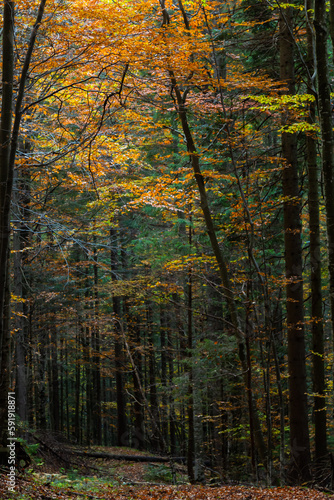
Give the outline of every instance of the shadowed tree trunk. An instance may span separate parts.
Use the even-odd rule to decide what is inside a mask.
[[[173,456],[176,452],[176,418],[174,406],[175,403],[172,391],[170,391],[169,398],[169,428],[170,448],[170,452]],[[174,360],[173,356],[174,354],[172,333],[171,329],[168,325],[167,334],[167,352],[168,374],[168,380],[170,388],[172,388],[174,383]]]
[[[117,292],[112,294],[112,298],[114,321],[114,338],[115,360],[116,397],[117,411],[117,442],[118,446],[124,446],[128,445],[128,432],[126,412],[125,387],[124,382],[124,358],[122,337],[121,328],[121,299],[118,297]],[[118,249],[118,237],[116,229],[110,228],[111,248],[111,265],[112,279],[115,283],[118,279],[117,274],[119,260]]]
[[[78,324],[77,326],[76,343],[76,357],[75,364],[76,362],[75,373],[75,402],[74,425],[74,433],[77,443],[81,443],[80,438],[80,401],[81,395],[80,384],[81,372],[82,356],[83,334],[83,329],[82,325]],[[68,380],[68,377],[65,378]]]
[[[301,221],[301,201],[299,187],[297,156],[297,144],[296,135],[282,132],[282,155],[285,162],[282,174],[283,195],[285,200],[284,205],[284,231],[286,286],[286,301],[288,340],[289,401],[290,438],[291,464],[290,473],[292,481],[307,481],[310,477],[309,465],[311,460],[308,424],[305,353],[303,295]],[[280,78],[288,85],[288,94],[295,95],[293,21],[292,8],[280,10]],[[283,126],[289,122],[289,117],[287,112],[282,118]]]
[[[22,164],[17,173],[15,181],[14,204],[13,211],[16,222],[13,237],[13,244],[14,254],[13,259],[14,283],[14,295],[18,298],[15,305],[16,313],[15,318],[16,340],[16,390],[18,415],[23,422],[28,421],[28,388],[29,384],[28,373],[27,347],[29,343],[29,304],[28,300],[29,294],[29,273],[27,263],[29,254],[28,249],[30,241],[29,223],[30,213],[30,170],[29,161]],[[31,145],[29,141],[24,141],[20,146],[20,155],[24,156],[28,155],[31,149]]]
[[[317,139],[310,133],[307,137],[308,188],[309,223],[310,233],[311,290],[312,294],[311,314],[312,322],[313,379],[314,404],[315,448],[315,457],[318,461],[327,455],[326,409],[325,388],[324,338],[323,325],[322,296],[321,261],[320,230],[319,201],[319,171],[317,163]],[[307,12],[308,14],[306,26],[307,30],[308,54],[309,92],[313,92],[313,83],[311,78],[315,71],[314,50],[314,41],[312,21],[310,14],[314,8],[314,0],[308,0],[307,5]],[[309,110],[309,121],[312,125],[316,120],[316,116],[315,103],[311,103]]]
[[[94,275],[94,318],[92,332],[93,365],[93,410],[93,416],[94,422],[93,429],[94,443],[101,445],[102,443],[102,428],[101,405],[101,383],[100,348],[100,338],[99,315],[100,304],[98,288],[98,270],[97,259],[98,259],[96,246],[94,248],[94,263],[93,267]],[[94,245],[96,239],[94,236]]]
[[[148,344],[149,342],[148,351],[149,385],[149,400],[151,413],[156,425],[152,430],[151,438],[153,447],[154,450],[162,452],[164,451],[164,445],[161,433],[161,424],[159,410],[156,375],[156,359],[155,352],[154,333],[153,328],[154,328],[152,304],[148,303],[146,307],[146,313],[148,337]]]
[[[1,357],[0,376],[0,444],[5,445],[7,441],[5,436],[6,432],[7,395],[9,386],[9,341],[10,343],[8,316],[9,309],[8,276],[10,223],[9,217],[11,198],[13,171],[10,165],[10,153],[12,118],[13,81],[14,63],[14,2],[5,0],[3,4],[2,56],[2,85],[0,147],[0,348],[2,353]]]
[[[193,484],[196,480],[194,466],[196,455],[195,457],[195,452],[194,403],[194,386],[192,360],[193,336],[193,315],[192,306],[193,308],[192,270],[191,265],[189,265],[188,272],[187,295],[187,348],[186,352],[187,360],[188,384],[187,403],[188,433],[187,464],[187,469],[189,481]],[[190,224],[188,238],[189,248],[192,248],[192,228]]]
[[[14,123],[12,128],[13,77],[14,71],[14,1],[4,0],[3,6],[2,55],[2,88],[0,134],[0,346],[2,350],[0,374],[0,442],[4,442],[4,436],[6,432],[6,416],[8,384],[9,368],[9,357],[8,357],[10,337],[9,328],[9,300],[10,295],[7,291],[8,282],[10,231],[10,211],[12,195],[14,166],[22,115],[21,107],[25,91],[25,86],[31,59],[39,26],[43,17],[46,0],[41,0],[28,44],[17,91],[14,114]]]
[[[168,445],[169,443],[168,426],[167,407],[168,409],[167,390],[167,351],[166,338],[167,324],[165,312],[163,303],[160,307],[160,334],[161,356],[161,384],[162,388],[161,403],[161,432],[163,437],[163,441]],[[167,449],[166,451],[170,448],[167,445]]]
[[[134,401],[133,408],[134,420],[133,441],[132,446],[137,448],[140,450],[144,449],[145,443],[144,411],[145,401],[144,402],[143,382],[143,359],[141,347],[142,345],[142,341],[141,334],[137,318],[131,318],[129,311],[129,306],[127,303],[127,319],[131,344],[131,348],[133,364],[132,369],[134,393]]]

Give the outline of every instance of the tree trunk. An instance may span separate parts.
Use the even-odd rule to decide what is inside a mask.
[[[80,443],[80,410],[81,388],[80,390],[81,385],[80,381],[81,377],[81,365],[82,361],[81,357],[83,341],[83,329],[81,325],[77,325],[76,346],[76,355],[75,380],[75,401],[74,424],[74,433],[77,443]],[[68,384],[68,374],[66,374],[66,379]]]
[[[16,311],[15,318],[16,340],[16,388],[18,412],[21,420],[25,422],[28,421],[28,381],[27,346],[29,343],[29,309],[28,296],[29,290],[29,276],[27,264],[28,258],[28,250],[30,239],[29,229],[28,225],[30,216],[30,173],[28,164],[23,164],[18,173],[15,180],[16,188],[16,195],[14,195],[14,206],[13,210],[17,221],[13,237],[13,241],[14,255],[13,260],[14,282],[14,295],[18,298],[15,307]],[[21,154],[27,155],[31,149],[30,141],[24,141],[21,145]]]
[[[187,472],[190,483],[195,483],[195,472],[194,468],[195,460],[195,441],[194,418],[194,388],[192,360],[193,338],[193,320],[192,303],[193,299],[192,280],[192,269],[190,264],[188,271],[187,298],[187,351],[186,349],[187,363],[186,368],[188,375],[187,409],[188,431],[187,465]],[[189,230],[189,247],[191,250],[192,242],[192,229],[190,225]]]
[[[8,282],[8,275],[10,224],[9,218],[12,186],[12,177],[13,173],[10,168],[10,144],[11,138],[14,58],[14,2],[5,0],[3,6],[2,58],[2,88],[0,134],[0,348],[2,352],[0,370],[0,445],[7,445],[6,432],[7,395],[9,387],[9,349],[10,335],[8,329],[9,293],[6,293]]]
[[[156,425],[151,431],[153,449],[156,451],[164,452],[164,445],[162,441],[160,420],[156,378],[156,370],[155,347],[154,343],[153,320],[152,316],[153,316],[152,308],[151,304],[147,304],[146,312],[147,320],[148,342],[149,343],[148,350],[149,379],[149,400],[151,413]]]
[[[326,216],[327,221],[328,255],[329,269],[330,293],[332,326],[334,322],[334,191],[333,144],[331,92],[331,87],[328,70],[327,37],[327,25],[326,4],[326,0],[317,0],[315,3],[315,11],[314,24],[316,36],[316,58],[319,108],[322,142],[322,168],[324,179]]]
[[[93,420],[94,418],[93,434],[94,442],[100,446],[102,443],[102,429],[101,406],[101,378],[100,355],[100,340],[99,317],[99,304],[98,281],[97,251],[94,246],[94,264],[93,268],[94,272],[94,319],[92,331],[93,366]],[[95,236],[94,238],[94,245],[95,243]]]
[[[319,198],[319,174],[317,162],[317,139],[310,134],[307,138],[308,187],[309,224],[310,236],[311,291],[312,295],[311,313],[312,323],[313,380],[314,404],[315,446],[315,457],[317,461],[323,458],[327,455],[327,440],[325,384],[324,341],[323,322],[322,299],[321,256],[320,233]],[[306,26],[307,30],[308,52],[309,92],[313,92],[313,83],[310,78],[314,73],[315,69],[314,52],[314,38],[313,33],[312,20],[308,14]],[[309,122],[313,125],[316,121],[315,103],[311,103],[309,111]],[[314,0],[308,0],[307,5],[307,14],[314,10]]]
[[[307,481],[310,477],[310,447],[308,425],[307,396],[305,354],[304,321],[302,264],[301,221],[301,203],[298,178],[297,151],[296,135],[282,132],[282,155],[285,162],[282,174],[284,205],[284,229],[286,288],[286,301],[288,340],[289,401],[291,464],[291,480],[296,481]],[[288,93],[292,95],[295,93],[294,76],[294,49],[292,8],[281,9],[280,16],[280,78],[288,85]],[[282,121],[284,126],[288,122],[289,117],[285,116]]]
[[[24,312],[24,306],[23,301],[25,298],[23,292],[23,272],[22,268],[23,264],[22,259],[22,252],[23,248],[21,244],[22,242],[19,231],[14,231],[13,244],[14,256],[13,260],[14,280],[13,292],[18,299],[15,305],[15,319],[16,341],[16,387],[17,409],[18,414],[21,420],[25,423],[28,419],[27,394],[27,389],[28,383],[27,378],[26,355],[26,346],[28,342],[27,336],[26,319]]]
[[[90,330],[87,325],[84,330],[85,332],[85,337],[83,341],[84,356],[85,374],[86,398],[86,443],[89,447],[92,443],[92,429],[93,425],[92,412],[92,380],[91,357],[90,334]],[[88,321],[88,318],[85,319]]]
[[[10,295],[5,291],[8,285],[7,274],[9,267],[10,215],[13,181],[14,166],[22,115],[21,107],[24,95],[27,76],[38,30],[43,17],[46,0],[41,0],[39,6],[35,24],[32,30],[23,64],[15,105],[15,118],[12,130],[13,73],[14,75],[14,1],[4,0],[3,9],[2,86],[0,134],[0,347],[5,353],[9,352],[10,332],[5,329],[9,328],[9,317],[5,317],[9,309]],[[2,365],[0,367],[0,403],[7,398],[9,365]],[[5,415],[6,407],[0,404],[0,441],[2,443],[6,432],[6,426]],[[0,362],[6,362],[7,358],[4,354]]]
[[[161,431],[163,439],[167,446],[166,453],[169,448],[168,421],[167,412],[168,405],[167,394],[167,352],[166,337],[167,325],[166,316],[163,303],[160,307],[160,335],[161,357],[161,385],[162,389],[161,393]]]
[[[248,371],[247,372],[247,398],[248,402],[249,424],[250,441],[251,461],[252,472],[254,481],[258,480],[257,479],[256,462],[256,455],[254,435],[254,428],[253,407],[252,402],[253,398],[252,377],[251,353],[250,348],[250,340],[252,333],[252,328],[250,319],[251,311],[250,288],[250,284],[248,280],[247,285],[247,293],[246,316],[246,351]],[[270,457],[271,453],[270,439],[268,439],[268,457]],[[268,425],[268,434],[270,435],[271,428]],[[269,413],[271,410],[269,406]]]
[[[36,405],[37,417],[36,419],[38,427],[43,430],[45,430],[47,425],[46,412],[47,401],[46,384],[47,362],[47,355],[46,344],[47,334],[44,328],[44,325],[40,324],[40,331],[38,337],[39,348],[38,355],[39,353],[38,362],[38,398],[37,396],[38,405]]]
[[[51,330],[50,346],[51,354],[51,371],[52,391],[51,395],[52,407],[52,427],[55,432],[59,431],[60,415],[59,384],[58,356],[58,345],[57,330],[55,326]]]
[[[170,390],[169,401],[169,428],[170,448],[170,452],[173,456],[176,452],[176,418],[174,406],[174,398]],[[168,348],[167,352],[168,372],[168,378],[169,386],[173,388],[174,380],[173,382],[174,374],[174,365],[173,358],[174,352],[173,345],[173,341],[171,329],[168,326],[167,335],[167,344]]]
[[[133,411],[134,415],[134,443],[139,450],[143,450],[145,443],[144,414],[144,396],[142,386],[142,356],[140,348],[141,344],[141,338],[139,326],[136,324],[129,325],[132,348],[132,356],[134,365],[133,368],[134,403],[134,407]]]
[[[8,392],[10,389],[10,300],[9,277],[9,273],[8,271],[4,291],[4,302],[5,306],[3,312],[3,344],[0,353],[1,370],[0,373],[0,428],[1,431],[0,436],[0,445],[5,446],[8,444],[7,437],[7,427],[8,405]]]
[[[126,412],[125,387],[124,384],[124,361],[123,344],[121,336],[121,299],[117,295],[117,293],[113,293],[112,297],[114,321],[113,325],[114,331],[115,364],[116,393],[117,415],[117,446],[124,446],[128,445],[128,430]],[[118,262],[119,264],[117,230],[112,228],[110,229],[111,247],[111,264],[112,280],[116,282],[117,280]]]
[[[330,0],[330,34],[333,50],[334,48],[334,0]],[[332,51],[333,59],[334,62],[334,51]],[[309,1],[311,0],[307,0]]]

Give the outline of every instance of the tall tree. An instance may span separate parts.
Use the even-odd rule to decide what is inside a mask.
[[[112,294],[112,299],[114,319],[113,325],[114,331],[115,366],[116,392],[117,414],[117,442],[118,446],[123,446],[127,444],[128,432],[126,409],[125,384],[124,375],[124,351],[122,335],[121,318],[122,310],[121,297],[117,296],[117,292]],[[117,229],[112,227],[110,230],[111,252],[111,264],[112,280],[116,282],[118,279],[118,269],[120,261],[120,246]]]
[[[4,433],[6,429],[6,421],[7,396],[9,381],[9,358],[8,354],[9,346],[9,295],[8,291],[9,279],[8,275],[10,222],[9,218],[13,176],[13,167],[10,163],[11,133],[12,125],[12,110],[14,63],[14,2],[5,0],[3,6],[2,62],[2,88],[1,111],[0,150],[0,346],[1,350],[0,367],[0,420],[1,424],[0,435],[0,441],[3,445],[7,442]]]
[[[6,354],[9,348],[9,295],[6,291],[8,282],[9,251],[10,237],[10,210],[11,204],[15,161],[22,116],[22,105],[28,73],[38,30],[43,17],[46,0],[40,1],[35,23],[32,30],[24,59],[15,102],[13,128],[12,123],[13,79],[14,73],[14,2],[5,0],[3,6],[3,40],[2,63],[2,82],[1,117],[0,146],[0,346],[2,350],[0,392],[0,403],[1,411],[5,412],[8,387],[8,376],[9,368]],[[0,439],[3,440],[3,434],[6,428],[5,414],[3,412],[0,416],[1,427],[0,432]]]
[[[310,239],[310,273],[312,300],[311,307],[312,329],[313,373],[314,408],[315,446],[315,458],[319,460],[323,459],[327,453],[326,399],[325,393],[326,389],[325,378],[324,339],[322,293],[320,229],[319,172],[317,153],[317,138],[312,134],[308,134],[307,139],[308,189],[309,223]],[[311,13],[314,9],[314,0],[308,0],[306,7],[307,50],[308,92],[315,93],[314,84],[312,78],[315,73],[314,47],[315,43]],[[309,109],[309,122],[314,125],[316,119],[316,103],[312,102]]]
[[[229,310],[231,321],[238,344],[239,356],[245,380],[246,387],[249,380],[247,376],[248,370],[246,355],[246,348],[244,336],[241,328],[241,324],[229,274],[228,269],[227,261],[220,247],[210,207],[210,204],[203,174],[201,169],[200,156],[197,150],[192,130],[189,122],[186,101],[188,93],[177,79],[176,74],[170,62],[169,61],[168,73],[173,91],[175,94],[175,109],[180,119],[182,130],[184,135],[191,164],[199,193],[202,212],[210,242],[219,270],[220,276]],[[254,435],[255,444],[262,460],[265,460],[266,448],[263,437],[254,398],[251,403],[253,411]],[[190,26],[187,14],[181,0],[178,3],[184,23],[186,32],[186,36],[190,36]],[[168,28],[170,21],[164,0],[160,0],[163,18],[163,27]]]
[[[327,21],[326,2],[323,0],[316,0],[314,7],[314,24],[316,37],[316,56],[317,84],[319,108],[319,114],[321,129],[322,148],[321,155],[323,179],[324,179],[325,204],[327,227],[328,268],[329,270],[329,289],[331,309],[332,331],[332,337],[333,339],[334,323],[334,153],[333,148],[334,144],[332,114],[331,89],[331,85],[329,76],[328,53],[327,40],[328,36],[327,27]],[[333,8],[333,4],[331,1],[331,11],[332,19],[334,19]]]

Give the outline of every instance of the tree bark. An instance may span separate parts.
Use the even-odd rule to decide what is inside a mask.
[[[76,343],[76,357],[75,364],[76,362],[75,371],[75,400],[74,425],[74,432],[77,443],[81,443],[80,428],[80,412],[81,390],[81,372],[82,356],[83,334],[83,330],[82,326],[78,324],[77,328]],[[68,384],[68,375],[66,372],[66,379]],[[67,349],[66,344],[64,349]]]
[[[167,353],[166,336],[166,332],[168,327],[165,315],[164,304],[161,304],[160,309],[160,335],[161,357],[161,384],[162,388],[161,401],[161,432],[163,437],[163,441],[167,444],[167,449],[164,451],[167,452],[169,447],[168,423],[167,410],[168,406],[167,393]]]
[[[26,346],[28,342],[27,333],[27,320],[24,311],[24,304],[23,302],[26,298],[23,291],[23,267],[22,252],[23,248],[22,243],[21,233],[17,230],[14,234],[13,241],[14,256],[13,260],[14,280],[14,294],[18,299],[15,305],[15,319],[16,341],[16,387],[17,409],[18,414],[21,420],[25,423],[28,419],[28,408],[27,403],[28,385],[26,359]]]
[[[58,357],[58,338],[57,331],[56,327],[53,327],[50,332],[50,347],[51,377],[48,384],[52,387],[50,400],[51,404],[50,417],[51,415],[52,428],[55,432],[59,431],[60,415],[59,382]]]
[[[14,166],[22,115],[21,108],[25,90],[25,86],[38,29],[43,17],[46,0],[41,0],[35,23],[32,30],[23,64],[15,105],[14,122],[12,129],[13,74],[14,76],[14,1],[4,0],[3,9],[3,30],[2,37],[3,41],[2,54],[2,89],[0,135],[0,348],[5,352],[9,352],[10,332],[9,320],[6,316],[9,309],[9,300],[10,295],[5,292],[8,284],[7,274],[9,267],[10,220],[10,211],[12,195]],[[7,400],[9,366],[2,365],[0,367],[0,402]],[[6,431],[5,414],[6,407],[0,404],[0,441],[3,441],[3,435]],[[6,356],[2,356],[1,363],[6,362]]]
[[[326,4],[325,0],[316,0],[314,12],[315,10],[314,24],[316,36],[316,59],[319,111],[322,142],[322,168],[324,180],[325,202],[327,225],[328,264],[329,270],[332,329],[334,320],[334,179],[333,150],[332,109],[330,92],[331,88],[328,70],[327,37],[327,25]]]
[[[324,341],[323,322],[322,299],[321,256],[320,233],[319,198],[319,171],[317,161],[317,139],[310,133],[307,137],[308,188],[309,223],[310,237],[311,290],[312,296],[311,310],[312,326],[313,377],[314,407],[315,451],[315,456],[316,460],[320,460],[327,455],[327,438],[325,384]],[[309,77],[309,92],[313,92],[313,84],[311,78],[315,71],[314,50],[314,41],[312,21],[310,14],[314,9],[314,0],[307,0],[307,20],[306,27],[307,31],[308,53],[308,57],[307,61]],[[309,122],[313,125],[316,121],[316,116],[315,103],[311,103],[309,110]]]
[[[192,274],[192,268],[189,264],[188,272],[187,295],[187,350],[186,354],[187,358],[187,364],[186,368],[188,376],[187,408],[188,430],[187,466],[188,477],[191,484],[196,482],[194,466],[196,456],[195,455],[195,444],[194,415],[194,386],[192,360],[193,338],[193,313],[192,309],[193,305]],[[189,248],[192,249],[192,228],[190,224],[189,228],[188,239]]]
[[[168,400],[169,398],[169,427],[170,449],[170,453],[173,455],[176,451],[176,418],[174,404],[175,406],[174,398],[171,391]],[[168,372],[168,381],[171,388],[174,384],[174,367],[173,354],[174,356],[173,341],[171,329],[168,326],[167,335],[167,344],[168,348],[167,352]]]
[[[93,268],[94,274],[94,318],[92,332],[93,365],[93,409],[93,415],[94,421],[93,432],[94,442],[100,446],[102,443],[102,428],[101,405],[101,377],[100,354],[100,339],[99,316],[99,311],[100,307],[99,303],[98,280],[97,249],[94,245],[94,262]],[[95,237],[94,235],[94,244],[95,246]]]
[[[133,372],[133,377],[134,395],[135,399],[134,404],[134,434],[136,447],[140,450],[144,449],[145,443],[144,413],[144,396],[142,388],[142,356],[140,348],[142,340],[141,337],[139,325],[132,325],[130,337],[132,340],[132,354],[134,363]]]
[[[2,88],[0,134],[0,347],[2,354],[0,361],[0,444],[4,445],[8,444],[5,436],[6,428],[7,395],[9,386],[9,356],[5,354],[9,349],[9,331],[7,331],[8,323],[9,295],[6,291],[8,284],[9,245],[10,227],[10,222],[9,218],[12,186],[12,173],[9,162],[10,156],[10,148],[12,120],[13,79],[14,69],[14,2],[5,0],[3,6],[2,60]]]
[[[120,317],[121,319],[121,299],[117,295],[117,293],[113,293],[112,299],[114,320],[114,337],[115,359],[116,398],[117,410],[117,440],[118,446],[124,446],[128,445],[128,430],[126,412],[125,390],[124,383],[124,361],[123,344],[121,336]],[[118,243],[117,230],[112,228],[110,229],[111,247],[111,264],[112,280],[117,282],[117,265],[119,260],[118,253]]]
[[[282,174],[282,182],[284,201],[284,229],[287,321],[288,339],[289,402],[291,468],[290,473],[292,481],[307,481],[310,477],[309,465],[311,460],[309,439],[305,355],[303,291],[301,225],[301,201],[299,189],[296,134],[282,132],[282,155],[285,163]],[[295,91],[294,72],[294,49],[292,8],[281,9],[280,16],[280,77],[287,85],[289,94],[294,95]],[[282,119],[283,125],[289,122],[288,112]]]
[[[148,337],[148,358],[149,380],[149,395],[150,409],[152,413],[152,416],[157,426],[151,430],[151,438],[154,451],[164,452],[164,444],[162,438],[158,399],[156,375],[156,362],[153,327],[153,312],[151,303],[147,303],[146,310],[146,314]]]

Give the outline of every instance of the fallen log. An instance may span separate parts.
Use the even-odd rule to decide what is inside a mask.
[[[71,450],[71,452],[81,456],[84,456],[92,458],[98,458],[123,461],[140,462],[166,463],[170,462],[185,463],[187,458],[183,457],[164,457],[160,456],[130,455],[118,455],[101,452],[87,451],[79,451]]]

